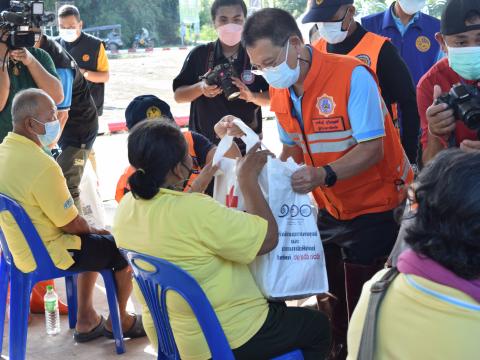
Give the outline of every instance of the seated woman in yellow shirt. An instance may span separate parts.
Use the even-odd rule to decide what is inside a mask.
[[[277,245],[278,237],[276,222],[258,184],[258,176],[270,153],[266,151],[258,151],[258,145],[238,162],[238,182],[244,196],[246,213],[224,207],[208,196],[202,194],[182,192],[192,169],[192,162],[185,139],[179,128],[158,119],[139,123],[133,128],[128,138],[128,154],[130,164],[138,170],[129,179],[131,191],[122,200],[118,208],[114,223],[114,232],[118,246],[124,248],[165,259],[179,266],[194,277],[205,292],[219,319],[236,359],[268,359],[296,349],[303,349],[305,359],[324,359],[328,349],[330,338],[328,321],[325,315],[319,312],[303,308],[290,308],[281,303],[269,304],[258,288],[247,266],[255,257],[269,252]],[[169,294],[167,298],[170,320],[179,352],[183,360],[203,360],[211,357],[208,347],[197,322],[187,303],[176,294]],[[144,327],[151,342],[157,347],[157,338],[151,316],[141,294],[137,291],[142,302]]]
[[[389,286],[379,310],[376,324],[375,359],[403,360],[408,359],[478,359],[480,350],[478,339],[480,327],[480,193],[477,188],[480,183],[480,153],[466,153],[460,150],[449,150],[441,153],[422,171],[415,185],[414,196],[416,211],[406,232],[405,241],[412,248],[402,252],[396,265],[400,273]],[[356,360],[370,295],[370,287],[386,273],[384,269],[365,285],[360,299],[351,319],[348,335],[349,359]]]

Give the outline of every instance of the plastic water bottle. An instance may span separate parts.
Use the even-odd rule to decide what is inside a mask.
[[[47,291],[44,297],[45,311],[46,331],[48,335],[57,335],[60,331],[60,320],[58,304],[58,296],[50,285],[46,287]]]

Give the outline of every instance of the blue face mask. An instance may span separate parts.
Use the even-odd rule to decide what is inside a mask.
[[[268,67],[263,69],[261,73],[267,82],[274,88],[282,89],[291,87],[293,85],[297,82],[300,75],[300,67],[298,58],[296,67],[292,69],[288,66],[287,61],[289,49],[289,42],[288,40],[286,50],[285,61],[278,65],[274,67]]]
[[[452,69],[459,75],[463,78],[467,80],[480,80],[480,46],[475,47],[448,47],[448,54],[449,64]]]
[[[37,134],[38,139],[44,148],[46,148],[50,145],[56,140],[58,135],[60,134],[61,128],[60,123],[58,119],[50,122],[44,123],[34,118],[31,118],[40,124],[44,125],[45,130],[45,134]]]

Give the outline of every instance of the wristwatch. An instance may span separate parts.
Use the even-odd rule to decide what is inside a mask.
[[[325,182],[325,187],[331,187],[336,183],[337,179],[337,175],[330,165],[329,165],[322,166],[326,173]]]
[[[83,75],[84,77],[84,78],[88,79],[89,73],[88,71],[85,71]]]

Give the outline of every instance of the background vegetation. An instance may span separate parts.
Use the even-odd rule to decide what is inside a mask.
[[[147,28],[155,39],[156,46],[178,44],[180,40],[179,35],[180,24],[179,15],[179,0],[73,0],[68,2],[74,3],[79,8],[86,27],[118,24],[122,24],[122,37],[126,45],[131,44],[135,34],[143,27]],[[208,41],[216,38],[216,34],[212,26],[210,16],[210,6],[214,0],[201,0],[200,21],[201,31],[199,40]],[[263,0],[263,6],[279,7],[286,10],[296,17],[300,15],[306,8],[307,0]],[[354,0],[359,16],[366,15],[385,10],[391,4],[393,0]],[[428,13],[433,16],[439,17],[446,0],[428,0]],[[48,10],[55,11],[58,0],[46,0],[46,6]],[[186,37],[187,41],[193,41],[193,28],[188,28]],[[245,0],[248,5],[250,0]]]

